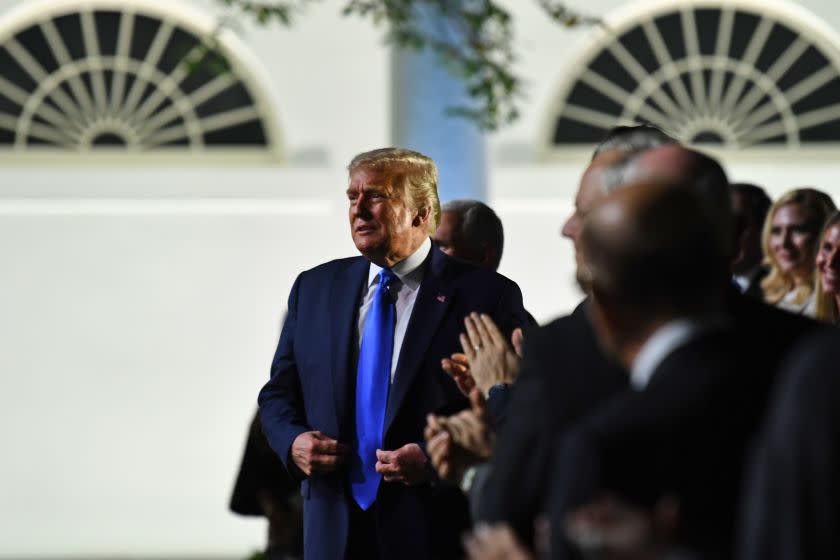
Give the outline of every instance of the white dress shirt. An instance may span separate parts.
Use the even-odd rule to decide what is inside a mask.
[[[656,330],[645,342],[633,361],[630,378],[631,386],[636,390],[641,391],[645,389],[659,365],[674,351],[702,335],[708,332],[723,330],[729,327],[728,322],[723,316],[710,316],[712,317],[678,319],[667,323]]]
[[[391,295],[395,297],[396,319],[391,367],[391,382],[393,382],[402,345],[423,276],[427,265],[427,259],[432,249],[431,239],[427,238],[419,248],[407,258],[393,266],[391,270],[397,277],[390,286]],[[376,291],[378,275],[382,268],[370,262],[368,281],[362,295],[357,326],[357,359],[361,346],[361,339],[369,309]]]
[[[746,273],[741,275],[735,274],[733,276],[733,280],[738,286],[742,294],[747,291],[751,284],[762,271],[761,265],[758,265]]]

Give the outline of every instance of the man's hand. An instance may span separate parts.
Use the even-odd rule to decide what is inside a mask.
[[[460,343],[469,362],[470,373],[476,385],[482,393],[486,394],[492,386],[503,383],[512,384],[519,375],[520,358],[503,336],[501,332],[489,316],[482,314],[472,313],[465,318],[466,333],[460,334]],[[520,329],[516,329],[512,335],[512,339],[521,352],[521,344],[522,334]]]
[[[472,409],[463,411],[450,417],[439,417],[432,415],[427,416],[427,426],[424,433],[427,443],[427,447],[432,463],[441,479],[455,482],[459,482],[467,468],[489,459],[492,453],[494,437],[488,428],[484,419],[484,401],[478,389],[474,389],[470,394]]]
[[[462,353],[453,353],[450,358],[444,358],[441,364],[442,368],[455,382],[458,388],[464,396],[468,396],[470,392],[475,386],[475,382],[470,372],[470,365],[467,356]]]
[[[427,439],[427,446],[433,466],[441,479],[456,483],[460,482],[468,468],[483,461],[454,442],[451,435],[448,431],[444,430]],[[430,424],[434,422],[447,422],[446,418],[429,417]]]
[[[447,430],[451,435],[454,443],[462,447],[480,460],[485,461],[490,459],[495,441],[495,436],[486,423],[486,404],[483,396],[477,388],[470,393],[471,409],[464,410],[448,418],[447,425]]]
[[[493,526],[479,524],[473,533],[464,538],[464,543],[469,560],[533,560],[533,556],[520,544],[510,527],[504,524]]]
[[[344,463],[345,457],[349,450],[348,446],[330,438],[318,431],[303,432],[295,438],[291,448],[291,457],[298,468],[307,476],[314,474],[323,474],[333,472]]]
[[[384,482],[400,482],[406,485],[414,485],[425,481],[429,477],[425,467],[428,459],[420,447],[416,443],[411,443],[393,451],[376,450],[377,462],[375,466],[376,472],[382,474]]]
[[[623,502],[617,498],[610,496],[604,496],[574,511],[567,516],[564,527],[566,535],[584,554],[597,551],[603,558],[610,560],[651,559],[661,557],[664,550],[677,540],[679,521],[679,499],[666,494],[658,500],[652,511],[643,510]]]

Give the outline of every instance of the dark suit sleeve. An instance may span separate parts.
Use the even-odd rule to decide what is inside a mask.
[[[532,542],[535,518],[545,507],[554,437],[614,394],[627,387],[627,377],[619,367],[607,361],[600,350],[582,305],[572,315],[558,319],[547,325],[526,332],[520,377],[511,389],[505,423],[500,431],[492,460],[493,469],[481,502],[481,519],[494,522],[503,521],[511,525],[525,543]]]
[[[837,374],[840,361],[840,335],[831,331],[801,345],[788,361],[788,366],[782,374],[747,478],[741,519],[739,557],[744,560],[771,560],[797,558],[837,558],[840,551],[840,501],[840,485],[837,475],[840,470],[840,379]]]
[[[486,402],[487,423],[492,431],[497,433],[505,423],[507,415],[507,408],[509,401],[511,387],[507,385],[502,385],[497,387],[492,388]]]
[[[479,516],[481,520],[494,522],[505,521],[511,524],[519,537],[529,544],[533,538],[533,519],[541,508],[540,497],[551,452],[549,439],[544,436],[543,418],[540,412],[544,406],[544,390],[541,376],[535,365],[530,363],[529,341],[526,336],[526,346],[521,375],[511,390],[507,419],[501,430],[492,459],[492,471],[479,500]]]
[[[261,389],[258,400],[263,431],[271,447],[283,462],[289,472],[299,477],[301,473],[290,459],[290,448],[297,436],[309,430],[305,416],[299,374],[294,354],[296,324],[298,317],[298,299],[301,277],[299,276],[292,288],[288,302],[288,312],[272,364],[270,381]]]
[[[494,314],[494,319],[507,340],[510,340],[513,331],[517,328],[526,329],[536,324],[532,316],[524,309],[522,295],[518,285],[510,280],[508,290],[503,292],[497,304]],[[504,423],[506,419],[509,396],[509,391],[507,387],[492,392],[487,401],[488,420],[492,431],[498,431]]]

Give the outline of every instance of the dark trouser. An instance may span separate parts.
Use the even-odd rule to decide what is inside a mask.
[[[373,504],[364,512],[350,496],[349,530],[347,552],[345,556],[346,560],[374,560],[382,557],[376,524],[376,503]]]

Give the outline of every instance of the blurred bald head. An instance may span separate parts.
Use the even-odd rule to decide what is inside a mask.
[[[683,184],[660,181],[644,181],[618,190],[608,196],[585,220],[581,238],[583,265],[581,273],[593,296],[594,303],[610,318],[614,336],[620,337],[639,329],[640,325],[654,321],[703,313],[720,308],[728,277],[728,256],[717,243],[710,242],[710,215],[697,192]]]
[[[710,156],[677,144],[668,144],[642,152],[627,164],[624,176],[624,184],[631,184],[647,181],[666,183],[687,188],[696,194],[698,202],[706,207],[714,233],[712,237],[731,258],[735,256],[736,236],[730,185],[725,172],[719,162]]]

